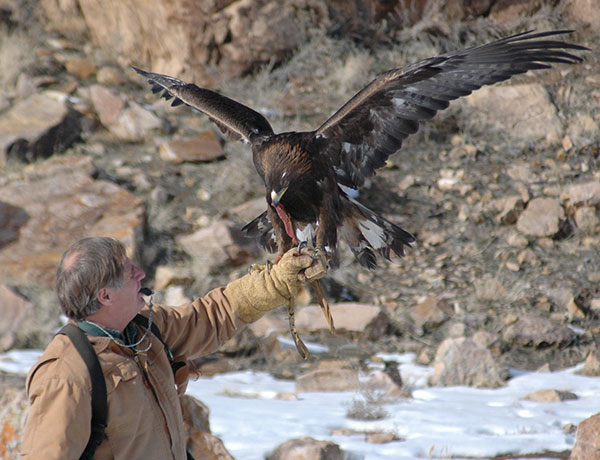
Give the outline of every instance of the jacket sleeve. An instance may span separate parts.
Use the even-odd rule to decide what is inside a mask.
[[[41,364],[28,382],[28,393],[31,406],[28,414],[21,446],[21,459],[26,460],[40,459],[49,460],[78,460],[84,450],[90,436],[91,404],[91,397],[90,390],[82,385],[56,376],[48,367],[53,367],[51,363]]]
[[[230,301],[223,292],[225,287],[211,290],[206,296],[197,299],[193,302],[174,307],[154,306],[153,317],[160,330],[164,342],[168,344],[175,356],[184,356],[192,358],[214,352],[246,325],[236,314]],[[148,310],[144,309],[141,313],[148,317]]]

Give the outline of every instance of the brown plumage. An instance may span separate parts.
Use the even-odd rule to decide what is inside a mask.
[[[155,92],[161,92],[166,99],[175,98],[173,105],[184,103],[206,114],[226,133],[251,144],[255,166],[266,187],[267,210],[244,227],[248,234],[257,236],[262,246],[270,251],[282,253],[295,245],[297,241],[306,241],[315,246],[334,266],[337,261],[338,242],[341,238],[347,243],[361,265],[371,269],[377,266],[376,253],[388,259],[392,251],[400,257],[415,239],[412,235],[359,203],[347,193],[347,189],[357,189],[385,163],[388,157],[399,149],[404,139],[417,131],[420,122],[431,118],[440,110],[447,108],[450,101],[469,94],[482,86],[496,83],[530,70],[549,68],[552,63],[574,64],[583,60],[569,51],[581,51],[587,48],[557,40],[554,37],[571,31],[554,31],[539,33],[525,32],[473,48],[423,60],[410,65],[383,73],[358,93],[314,131],[275,134],[266,119],[259,113],[224,96],[168,76],[135,70],[149,80]]]

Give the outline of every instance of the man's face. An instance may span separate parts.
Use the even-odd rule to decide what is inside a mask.
[[[124,262],[123,275],[123,282],[121,288],[107,288],[113,304],[116,309],[124,312],[130,312],[135,315],[144,307],[145,302],[141,293],[139,292],[141,288],[141,280],[146,277],[143,270],[133,264],[129,258],[126,258]]]

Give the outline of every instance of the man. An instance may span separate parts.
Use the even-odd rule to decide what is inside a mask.
[[[325,270],[306,248],[299,254],[295,249],[283,255],[280,261],[269,269],[255,266],[248,275],[214,290],[190,303],[175,307],[155,306],[149,309],[140,290],[145,273],[127,257],[123,245],[112,238],[99,237],[81,239],[64,253],[57,272],[56,291],[63,312],[86,333],[98,358],[106,382],[108,413],[105,437],[96,451],[94,459],[167,459],[184,460],[186,456],[182,414],[174,378],[163,341],[174,355],[191,358],[214,352],[244,326],[295,297],[301,284],[306,281],[323,277]],[[27,377],[27,390],[31,404],[22,444],[22,459],[79,459],[90,437],[92,409],[91,378],[87,368],[71,341],[64,335],[56,335]],[[131,320],[140,312],[158,326],[162,340]]]

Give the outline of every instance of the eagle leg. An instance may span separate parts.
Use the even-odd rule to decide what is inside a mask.
[[[266,269],[268,274],[270,274],[270,270],[272,265],[274,265],[278,263],[282,256],[281,255],[277,255],[273,260],[273,262],[272,262],[269,260],[266,261],[265,266]]]
[[[290,299],[288,306],[288,313],[289,319],[290,331],[298,352],[305,361],[310,355],[310,353],[298,334],[295,325],[295,303],[293,299]]]
[[[331,313],[330,306],[327,299],[323,288],[319,280],[309,282],[312,287],[318,302],[322,310],[324,316],[327,321],[331,333],[335,335],[336,332],[333,318]]]
[[[335,335],[335,327],[329,304],[324,290],[318,279],[310,282],[318,302],[327,321],[331,333]],[[317,246],[312,255],[313,260],[319,258],[323,265],[323,266],[328,267],[328,262],[327,251],[321,246]]]

